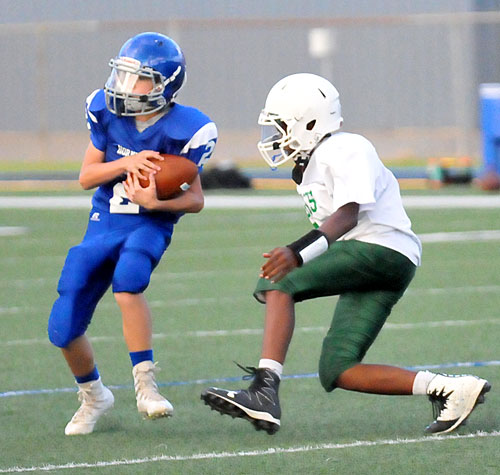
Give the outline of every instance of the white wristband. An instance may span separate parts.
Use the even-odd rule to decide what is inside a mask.
[[[324,233],[318,229],[314,229],[296,241],[288,245],[288,246],[294,253],[300,266],[306,263],[324,253],[328,249],[329,245],[328,239]]]
[[[299,253],[304,264],[305,264],[315,258],[327,251],[329,246],[327,238],[325,236],[321,236],[321,237],[303,249]]]

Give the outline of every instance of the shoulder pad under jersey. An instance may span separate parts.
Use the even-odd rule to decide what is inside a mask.
[[[174,104],[172,108],[167,115],[168,119],[169,136],[176,140],[185,141],[189,141],[197,131],[207,124],[212,122],[210,118],[199,110],[195,108],[178,104]]]
[[[91,121],[95,123],[99,122],[100,114],[101,116],[102,111],[107,110],[104,91],[101,89],[97,89],[88,96],[86,100],[86,110],[87,120]]]

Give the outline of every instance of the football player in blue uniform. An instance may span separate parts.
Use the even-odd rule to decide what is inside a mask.
[[[175,41],[161,34],[148,32],[137,35],[125,42],[116,58],[110,61],[111,73],[103,89],[96,90],[87,98],[86,109],[90,140],[82,165],[79,180],[84,189],[98,188],[93,196],[87,231],[81,243],[69,250],[58,285],[59,296],[52,308],[48,326],[49,340],[61,350],[76,380],[81,406],[64,429],[67,435],[91,433],[99,417],[112,407],[114,400],[112,392],[102,384],[94,359],[92,347],[85,333],[98,302],[110,285],[122,316],[124,337],[130,353],[138,411],[151,419],[173,414],[173,406],[159,393],[155,378],[156,367],[153,359],[151,314],[143,293],[150,281],[150,276],[170,242],[174,226],[184,213],[197,213],[204,207],[204,199],[199,174],[188,190],[171,199],[158,201],[154,178],[145,189],[139,185],[138,178],[151,178],[159,168],[151,159],[162,159],[161,154],[181,155],[195,163],[200,171],[213,152],[217,138],[217,127],[206,115],[194,108],[175,103],[174,98],[185,81],[186,69],[183,53]]]

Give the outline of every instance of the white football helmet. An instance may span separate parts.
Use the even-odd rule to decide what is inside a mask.
[[[268,94],[264,108],[260,114],[258,122],[262,127],[262,138],[257,146],[264,160],[273,168],[287,161],[308,155],[325,135],[337,131],[342,124],[341,108],[338,91],[329,81],[317,75],[306,73],[300,73],[287,76],[274,85]]]

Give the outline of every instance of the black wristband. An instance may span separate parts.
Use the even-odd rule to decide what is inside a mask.
[[[328,239],[325,233],[315,228],[291,244],[287,245],[293,252],[297,259],[299,267],[311,260],[325,252],[328,249],[329,243]]]

